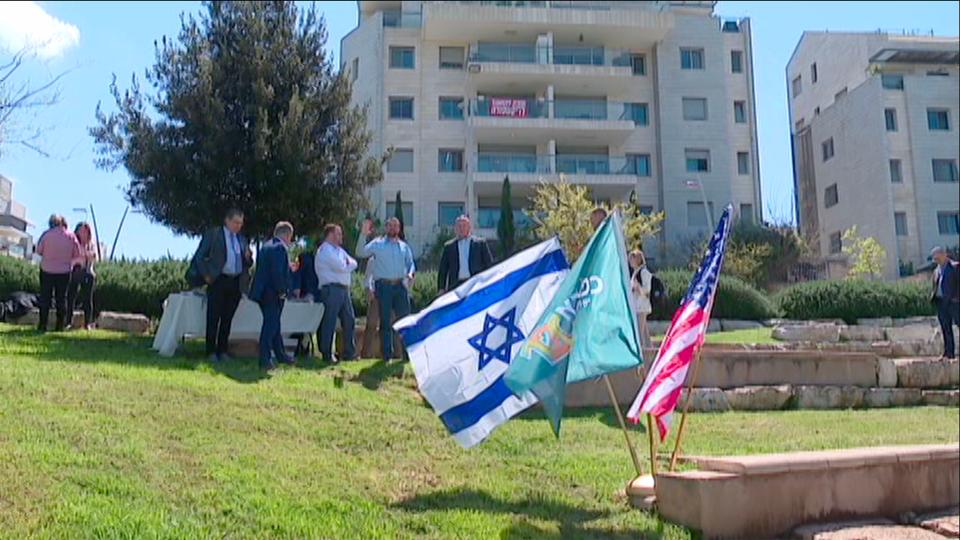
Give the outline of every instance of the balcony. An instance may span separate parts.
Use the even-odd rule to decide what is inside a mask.
[[[617,2],[604,2],[596,4],[583,2],[448,2],[426,1],[422,3],[424,38],[431,41],[451,40],[477,42],[502,39],[505,34],[532,41],[546,27],[552,31],[556,40],[564,42],[576,42],[581,34],[587,31],[603,37],[604,43],[612,47],[637,48],[649,48],[664,38],[673,26],[673,15],[658,2],[622,4]]]
[[[621,142],[637,128],[637,124],[646,125],[646,114],[641,120],[632,104],[597,100],[563,99],[551,101],[527,98],[497,97],[489,97],[470,100],[468,125],[473,128],[478,142],[508,143],[541,143],[548,140],[554,140],[562,144],[582,144],[605,145]]]
[[[422,19],[421,13],[417,12],[383,11],[383,27],[388,28],[420,28]]]
[[[646,56],[632,53],[628,49],[593,46],[541,46],[525,43],[482,43],[471,48],[468,56],[470,77],[479,89],[493,89],[518,84],[529,89],[541,88],[552,84],[559,92],[573,92],[599,94],[625,92],[638,81],[633,77],[646,74]]]
[[[499,189],[504,177],[509,175],[513,184],[519,189],[515,194],[520,195],[532,193],[532,187],[542,180],[551,181],[558,179],[561,172],[572,182],[587,185],[616,196],[634,187],[638,179],[649,177],[649,161],[641,161],[635,158],[580,154],[560,154],[556,155],[518,154],[494,152],[478,152],[476,157],[473,180],[479,194],[492,194]]]

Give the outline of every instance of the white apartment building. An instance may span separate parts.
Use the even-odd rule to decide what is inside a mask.
[[[33,238],[27,231],[28,226],[33,226],[27,219],[27,212],[24,206],[13,199],[13,186],[12,181],[0,174],[0,255],[29,259],[33,256]]]
[[[936,245],[954,246],[960,242],[958,231],[960,208],[960,184],[958,180],[960,89],[958,74],[960,42],[959,38],[873,33],[804,32],[786,69],[794,158],[794,175],[799,225],[820,255],[832,260],[842,258],[842,231],[856,225],[860,234],[878,239],[887,250],[886,278],[897,278],[899,265],[923,265],[931,248]]]
[[[662,2],[516,1],[481,2],[405,1],[358,1],[359,23],[341,42],[341,63],[354,79],[354,102],[367,106],[375,156],[392,149],[383,184],[372,190],[371,199],[380,216],[393,215],[396,192],[401,191],[409,239],[419,251],[460,213],[472,215],[480,235],[495,239],[502,182],[509,175],[516,218],[522,222],[534,187],[541,180],[556,180],[562,172],[570,182],[589,186],[594,200],[614,202],[634,195],[646,211],[667,213],[661,236],[646,245],[649,255],[661,259],[707,233],[711,220],[708,211],[732,203],[743,219],[759,220],[761,207],[749,20],[722,20],[713,14],[714,2]]]

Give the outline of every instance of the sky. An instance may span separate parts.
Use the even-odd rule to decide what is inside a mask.
[[[154,62],[154,40],[175,36],[180,28],[180,13],[199,13],[200,5],[195,2],[0,2],[0,65],[24,45],[33,45],[37,52],[18,73],[18,80],[37,85],[65,72],[57,87],[61,98],[54,106],[38,109],[19,119],[23,128],[44,130],[35,144],[45,155],[20,145],[5,146],[0,154],[0,173],[14,181],[14,198],[28,208],[28,218],[37,225],[30,231],[38,237],[50,213],[63,213],[71,224],[91,217],[74,209],[94,207],[101,240],[111,247],[126,206],[122,189],[130,179],[123,168],[112,171],[96,168],[94,143],[86,130],[94,124],[96,104],[102,101],[106,110],[113,109],[109,88],[114,73],[121,88],[127,88],[134,73],[142,80],[145,69]],[[752,2],[720,1],[714,11],[721,17],[751,17],[752,24],[759,146],[764,219],[781,223],[793,219],[792,171],[784,68],[803,30],[898,31],[904,30],[953,36],[959,35],[960,3],[953,1],[941,2]],[[129,213],[116,246],[116,255],[131,258],[186,257],[192,253],[197,239],[175,235],[164,227],[150,222],[144,215]],[[356,2],[317,2],[328,23],[328,49],[339,66],[339,42],[357,23]]]

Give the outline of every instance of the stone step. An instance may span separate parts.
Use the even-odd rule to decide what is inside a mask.
[[[928,405],[956,407],[960,405],[960,389],[938,390],[923,390],[916,388],[898,388],[842,386],[778,385],[774,386],[751,386],[728,389],[714,388],[694,388],[689,410],[700,412],[747,411],[762,411],[796,409],[812,409],[817,410],[859,408],[880,408]],[[681,403],[686,399],[687,390],[683,391]]]

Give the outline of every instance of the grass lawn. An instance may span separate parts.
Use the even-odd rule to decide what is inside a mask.
[[[25,329],[0,325],[0,538],[614,538],[691,538],[693,533],[629,508],[621,489],[634,473],[611,411],[603,409],[573,411],[565,421],[562,440],[556,442],[538,410],[510,422],[479,448],[466,451],[457,446],[417,395],[408,367],[364,361],[337,368],[311,362],[264,376],[250,359],[221,367],[201,362],[198,355],[164,360],[148,350],[149,340],[102,332],[39,336]],[[894,410],[693,414],[685,447],[689,453],[716,454],[779,451],[887,444],[950,442],[959,439],[957,408],[914,408]]]
[[[738,330],[712,333],[708,333],[706,337],[706,343],[725,344],[733,344],[748,343],[765,344],[782,343],[772,338],[773,328],[763,327],[761,328]],[[658,343],[663,340],[663,335],[652,336],[653,341]]]

